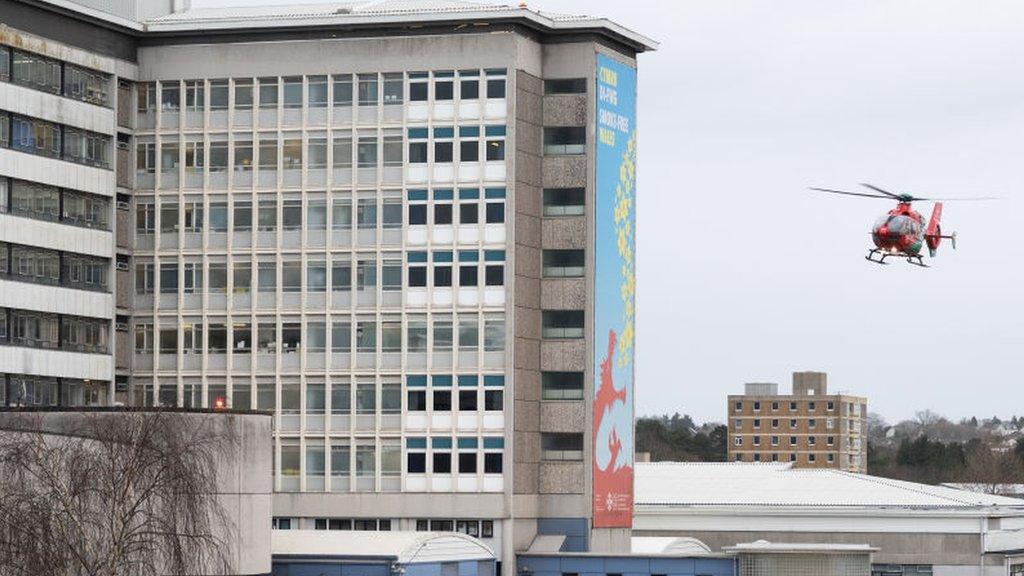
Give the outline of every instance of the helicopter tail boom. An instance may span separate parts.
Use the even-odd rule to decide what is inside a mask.
[[[943,236],[940,223],[943,206],[942,202],[935,202],[932,214],[925,232],[925,240],[929,250],[930,256],[934,257],[940,244],[942,239],[950,239],[954,250],[956,247],[956,237],[955,233]]]

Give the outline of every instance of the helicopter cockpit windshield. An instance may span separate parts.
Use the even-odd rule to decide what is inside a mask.
[[[918,222],[911,218],[905,215],[885,215],[878,219],[873,227],[873,231],[878,232],[884,225],[887,229],[889,235],[907,235],[916,236],[920,235],[921,228]]]

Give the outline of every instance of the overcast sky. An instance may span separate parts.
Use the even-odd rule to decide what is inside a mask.
[[[680,411],[702,420],[724,421],[727,393],[740,392],[745,381],[775,381],[788,392],[793,370],[827,370],[831,389],[866,395],[870,409],[895,422],[927,408],[952,417],[1024,414],[1024,219],[1021,190],[1024,161],[1024,3],[1014,0],[929,0],[880,2],[872,0],[704,0],[676,1],[545,0],[529,2],[530,8],[608,17],[662,42],[660,51],[641,55],[639,109],[637,415]],[[828,196],[807,191],[807,186],[852,187],[863,181],[921,196],[997,195],[1001,202],[948,204],[943,229],[959,232],[958,251],[943,248],[928,270],[897,262],[884,268],[864,261],[872,221],[893,206],[886,201]],[[195,7],[254,4],[239,0],[192,0]]]

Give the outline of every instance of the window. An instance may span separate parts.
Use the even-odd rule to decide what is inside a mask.
[[[290,293],[301,292],[302,284],[302,267],[301,262],[295,261],[286,261],[282,263],[282,286],[283,292]]]
[[[480,88],[479,71],[475,70],[465,70],[459,72],[460,82],[460,100],[474,100],[479,98]]]
[[[360,198],[357,207],[357,225],[359,229],[375,229],[377,226],[377,203],[375,198]]]
[[[303,94],[302,77],[287,77],[283,79],[283,98],[284,108],[289,109],[298,109],[302,108],[303,102]]]
[[[378,103],[378,79],[377,74],[358,74],[358,94],[360,106],[376,106]]]
[[[264,293],[269,293],[276,292],[277,281],[276,276],[276,262],[259,262],[257,274],[258,278],[258,291]]]
[[[734,410],[737,412],[741,412],[743,408],[743,404],[741,401],[737,401],[734,406]]]
[[[488,139],[486,142],[486,161],[502,161],[505,157],[505,140],[496,140]]]
[[[478,408],[478,392],[475,388],[468,390],[459,390],[458,394],[459,402],[459,411],[470,411],[475,412]]]
[[[584,188],[556,188],[554,189],[544,189],[543,194],[543,212],[544,216],[578,216],[584,214],[585,192]]]
[[[253,81],[250,79],[236,79],[234,82],[235,96],[234,105],[236,110],[251,110],[253,106]]]
[[[427,350],[427,323],[424,317],[418,317],[415,319],[411,318],[407,321],[406,344],[407,352],[412,353],[425,353]]]
[[[233,224],[235,232],[249,232],[252,228],[252,203],[249,201],[235,201],[234,206],[234,220]]]
[[[575,433],[541,433],[542,459],[548,461],[581,461],[583,458],[583,435]]]
[[[10,267],[10,275],[22,281],[55,285],[59,284],[61,278],[60,255],[57,251],[18,245],[7,245],[11,262]]]
[[[154,290],[154,264],[151,262],[137,262],[135,270],[135,288],[136,294],[143,295],[152,294]]]
[[[478,285],[478,267],[475,262],[471,264],[464,264],[459,267],[459,287],[474,287]]]
[[[101,229],[108,229],[109,215],[109,200],[103,197],[89,194],[65,191],[63,195],[63,207],[62,222],[85,227]]]
[[[65,137],[65,159],[82,164],[104,168],[111,167],[110,152],[111,140],[108,136],[74,128],[64,127]]]
[[[309,108],[326,108],[328,103],[327,76],[311,76],[307,78],[307,99]]]
[[[229,89],[228,80],[224,79],[210,81],[210,111],[222,111],[228,109],[229,99]]]
[[[64,285],[70,287],[89,290],[108,291],[108,273],[109,261],[105,259],[82,255],[66,253],[63,256],[63,271]]]
[[[11,132],[10,145],[12,149],[33,154],[56,158],[61,156],[61,128],[56,124],[39,120],[14,116],[11,120]]]
[[[439,71],[434,73],[434,97],[435,101],[447,101],[454,99],[454,73],[450,71]]]
[[[404,82],[402,73],[385,73],[383,84],[383,101],[384,105],[397,105],[402,104],[403,100]]]
[[[502,411],[504,407],[503,400],[504,390],[492,388],[485,390],[485,404],[484,409],[487,411]],[[489,376],[485,376],[485,382],[489,379],[494,377]]]
[[[145,114],[153,112],[156,108],[157,92],[155,84],[151,82],[147,83],[138,83],[136,88],[137,92],[137,112],[141,114]]]
[[[586,135],[586,127],[544,127],[544,155],[577,155],[585,153]]]
[[[477,316],[473,315],[462,315],[458,322],[458,335],[459,349],[463,351],[476,351],[479,347],[479,329]]]
[[[326,292],[327,277],[326,272],[326,265],[323,261],[311,261],[307,263],[307,275],[306,291],[312,293],[321,293]]]
[[[347,292],[351,290],[352,278],[352,274],[351,263],[347,261],[334,261],[332,264],[332,291],[337,292]]]
[[[392,321],[384,320],[381,324],[381,351],[387,353],[396,353],[401,352],[402,336],[402,331],[401,322],[396,320]]]
[[[201,201],[196,202],[186,202],[184,206],[184,231],[191,233],[201,233],[203,228],[204,212],[204,207]]]
[[[754,401],[753,404],[753,410],[758,413],[761,409],[761,403],[758,401]]]
[[[452,266],[448,265],[435,265],[433,271],[434,281],[433,285],[436,287],[452,287]]]
[[[489,224],[500,223],[504,223],[504,202],[488,202],[486,205],[486,222]]]
[[[424,102],[428,100],[428,88],[427,73],[423,72],[413,72],[408,74],[410,79],[409,86],[409,100],[415,102]]]
[[[487,265],[485,268],[485,284],[488,286],[500,286],[504,285],[504,265]]]
[[[453,324],[450,317],[435,317],[433,327],[433,350],[436,352],[450,352],[453,348]]]
[[[282,210],[282,229],[288,231],[297,231],[302,229],[302,204],[301,200],[295,199],[284,200]]]
[[[226,200],[218,202],[211,202],[209,209],[209,227],[211,232],[224,233],[228,231],[228,209]]]
[[[212,172],[225,172],[228,168],[228,142],[225,140],[215,140],[210,142],[208,168]]]
[[[64,80],[64,96],[103,106],[109,106],[110,102],[109,93],[110,77],[105,74],[70,64],[65,63]]]
[[[387,167],[401,167],[403,164],[403,144],[401,135],[384,134],[382,143],[383,165]]]
[[[184,165],[187,172],[196,173],[200,173],[204,170],[205,164],[205,152],[203,142],[185,142],[185,161]]]
[[[336,107],[352,107],[353,95],[352,79],[350,75],[332,76],[333,84],[333,105]]]
[[[277,170],[278,164],[278,149],[276,136],[271,137],[261,137],[258,142],[259,151],[259,167],[261,171],[272,171]]]
[[[276,200],[259,200],[258,209],[258,230],[262,232],[272,232],[276,231],[277,225],[277,204]]]
[[[54,94],[60,94],[62,90],[61,83],[61,65],[59,61],[48,58],[35,54],[18,50],[13,50],[13,65],[11,79],[13,83]]]
[[[61,321],[61,345],[62,349],[93,353],[106,353],[108,349],[107,343],[108,339],[109,321],[69,316],[62,316]]]
[[[451,463],[451,452],[438,452],[435,447],[435,450],[432,455],[433,473],[436,474],[448,474],[452,472]]]
[[[492,99],[496,99],[505,98],[506,92],[505,78],[497,79],[493,79],[489,78],[487,81],[487,98]]]
[[[545,338],[582,338],[584,334],[584,312],[581,310],[566,310],[558,311],[548,310],[542,312],[542,336]]]
[[[451,400],[451,390],[442,390],[434,389],[432,395],[432,407],[433,411],[451,411],[452,407]]]
[[[168,83],[161,83],[161,109],[165,112],[178,112],[180,109],[180,84],[177,82],[172,82]]]
[[[332,325],[332,330],[331,334],[332,342],[332,352],[339,353],[349,353],[351,350],[351,322],[334,321]]]
[[[466,163],[473,162],[478,162],[480,158],[479,153],[479,129],[475,127],[460,127],[460,132],[459,151],[460,155],[459,160]]]
[[[407,409],[410,411],[426,411],[426,390],[407,390]]]
[[[205,108],[205,82],[200,79],[195,81],[185,81],[185,106],[187,111],[200,112]]]
[[[153,354],[153,326],[150,324],[135,324],[135,342],[134,349],[137,354]]]
[[[375,290],[377,284],[376,271],[376,260],[359,260],[357,264],[356,281],[356,288],[361,291],[370,290]]]
[[[16,215],[37,219],[55,221],[59,220],[60,214],[60,192],[58,188],[13,179],[10,200],[11,212]]]
[[[376,322],[371,320],[359,320],[356,326],[356,336],[357,352],[362,353],[372,353],[376,351]]]
[[[286,134],[282,144],[282,163],[284,169],[301,169],[303,161],[302,146],[302,139],[296,135],[290,134]]]
[[[543,273],[545,277],[582,277],[584,274],[585,254],[584,250],[543,250]]]
[[[177,263],[160,263],[160,292],[164,294],[175,294],[178,290],[178,267]]]
[[[360,136],[358,140],[357,155],[358,168],[375,168],[378,163],[377,137],[373,136]]]
[[[485,318],[484,327],[484,351],[499,351],[503,352],[505,347],[505,323],[503,318]]]
[[[434,225],[448,225],[452,224],[453,208],[452,204],[443,203],[443,204],[434,204]]]
[[[245,294],[251,292],[252,272],[252,266],[250,261],[235,261],[233,265],[232,276],[233,274],[233,292],[236,294]]]
[[[568,79],[549,79],[544,81],[544,91],[545,95],[576,94],[581,94],[586,93],[587,83],[585,78],[572,78]]]

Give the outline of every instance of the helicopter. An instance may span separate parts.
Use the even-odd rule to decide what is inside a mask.
[[[940,222],[943,209],[943,201],[995,200],[991,197],[965,198],[922,198],[907,194],[897,194],[867,183],[860,183],[875,194],[812,187],[811,190],[828,193],[871,198],[894,200],[898,202],[897,206],[886,214],[878,218],[872,228],[871,235],[876,248],[871,248],[865,258],[869,261],[878,264],[887,265],[886,258],[905,258],[908,263],[922,267],[929,267],[923,262],[922,247],[927,246],[930,257],[934,258],[943,239],[950,240],[952,247],[956,249],[956,233],[943,234]],[[926,225],[922,215],[911,208],[911,203],[917,201],[935,201],[931,216]]]

